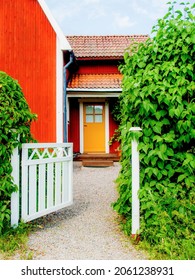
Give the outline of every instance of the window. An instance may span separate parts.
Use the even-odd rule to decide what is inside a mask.
[[[86,105],[86,123],[102,123],[103,121],[103,105]]]

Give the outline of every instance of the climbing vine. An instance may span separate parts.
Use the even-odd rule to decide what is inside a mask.
[[[11,160],[11,156],[14,148],[22,143],[32,141],[33,139],[30,132],[30,123],[37,117],[31,113],[18,82],[13,79],[4,72],[0,72],[0,233],[6,232],[6,229],[10,227],[10,202],[11,194],[18,188],[13,183],[11,175],[12,171]]]
[[[124,56],[124,64],[120,66],[123,77],[123,89],[120,99],[121,110],[120,114],[121,122],[120,126],[122,157],[121,162],[122,168],[117,180],[119,197],[113,204],[114,209],[124,217],[123,228],[126,234],[131,234],[131,145],[132,133],[128,130],[133,126],[139,126],[143,130],[138,135],[141,166],[140,175],[140,190],[139,194],[141,209],[141,240],[147,243],[166,258],[177,259],[193,259],[195,255],[195,147],[195,59],[195,5],[181,3],[180,8],[176,10],[177,2],[170,3],[168,12],[153,28],[154,37],[146,42],[138,45],[134,44]]]

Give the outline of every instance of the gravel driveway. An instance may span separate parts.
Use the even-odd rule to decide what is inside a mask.
[[[74,205],[40,219],[36,222],[41,226],[29,236],[29,246],[33,252],[33,259],[42,260],[104,260],[146,259],[146,256],[141,252],[136,250],[120,230],[117,221],[117,215],[110,206],[111,202],[115,201],[117,196],[114,181],[117,177],[120,167],[120,163],[115,163],[113,167],[97,168],[81,167],[78,162],[74,162]]]

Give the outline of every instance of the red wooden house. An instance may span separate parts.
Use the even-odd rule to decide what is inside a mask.
[[[32,124],[32,132],[35,138],[40,142],[63,142],[64,127],[63,118],[63,98],[64,94],[63,85],[64,81],[63,72],[63,66],[69,61],[69,51],[71,48],[67,40],[59,28],[43,0],[1,0],[0,7],[0,70],[5,72],[17,80],[21,86],[28,103],[33,113],[38,114],[38,120]]]
[[[84,154],[105,154],[116,153],[118,143],[114,143],[113,145],[109,145],[109,141],[113,135],[118,126],[118,124],[113,120],[112,110],[113,104],[121,93],[121,82],[122,76],[118,69],[119,64],[123,61],[123,56],[126,48],[130,45],[132,41],[142,42],[149,38],[147,36],[142,35],[140,36],[66,36],[71,45],[75,55],[78,68],[76,73],[73,74],[68,84],[67,92],[69,117],[68,121],[69,125],[69,141],[74,143],[74,152]]]

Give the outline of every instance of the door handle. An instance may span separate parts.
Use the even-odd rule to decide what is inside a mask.
[[[85,127],[87,127],[86,123],[84,126]]]

